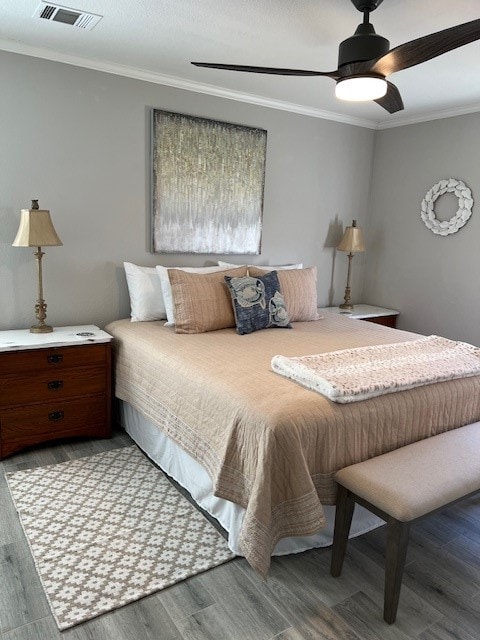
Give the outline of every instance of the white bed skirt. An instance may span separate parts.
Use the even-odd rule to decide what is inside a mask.
[[[218,521],[228,534],[228,546],[237,555],[243,555],[238,541],[245,509],[234,503],[214,496],[212,480],[204,468],[128,403],[118,400],[118,418],[121,425],[141,449],[162,469],[190,493],[193,498],[201,507]],[[273,555],[284,555],[301,552],[310,549],[332,545],[335,511],[335,507],[326,505],[324,509],[328,525],[315,535],[285,538],[279,541],[274,550]],[[355,537],[384,524],[382,520],[359,505],[356,505],[352,523],[350,537]]]

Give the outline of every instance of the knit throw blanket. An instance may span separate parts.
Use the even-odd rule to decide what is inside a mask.
[[[338,403],[349,403],[433,383],[480,374],[480,349],[472,345],[432,335],[427,337],[400,343],[370,346],[335,351],[316,355],[296,357],[274,356],[271,362],[273,371],[324,395],[331,400]]]

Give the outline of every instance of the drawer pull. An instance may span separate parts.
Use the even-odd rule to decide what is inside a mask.
[[[48,363],[55,364],[62,362],[63,360],[63,355],[59,354],[54,354],[56,355],[51,355],[47,356]]]
[[[64,412],[62,411],[58,411],[50,413],[48,415],[49,420],[57,422],[58,421],[62,420],[64,417]]]
[[[48,389],[51,390],[55,390],[62,389],[63,387],[63,381],[61,380],[55,380],[47,383]]]

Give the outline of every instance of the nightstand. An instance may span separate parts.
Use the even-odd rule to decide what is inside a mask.
[[[111,336],[93,325],[54,328],[52,333],[36,334],[26,330],[0,331],[0,459],[26,447],[52,440],[74,437],[109,437],[111,430]]]
[[[325,311],[335,313],[353,319],[359,319],[395,328],[399,311],[379,307],[365,304],[356,304],[352,311],[341,309],[338,307],[327,307],[319,310],[319,312]]]

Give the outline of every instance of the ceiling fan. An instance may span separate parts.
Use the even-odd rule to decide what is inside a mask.
[[[424,36],[398,46],[390,50],[390,44],[387,39],[377,34],[369,19],[370,13],[380,5],[383,0],[351,0],[354,5],[363,15],[363,23],[357,27],[355,34],[343,41],[339,46],[338,69],[330,72],[252,66],[196,62],[191,63],[199,67],[267,74],[297,76],[326,76],[336,81],[336,96],[344,100],[359,101],[373,100],[390,113],[394,113],[404,108],[398,88],[385,78],[396,72],[420,64],[454,49],[480,39],[480,19],[475,20]]]

